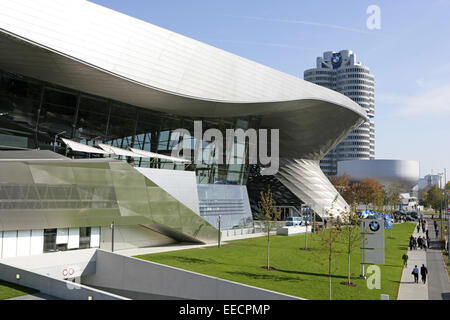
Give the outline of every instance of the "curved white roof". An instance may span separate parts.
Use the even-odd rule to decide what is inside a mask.
[[[24,75],[83,92],[92,94],[152,110],[193,117],[241,117],[252,115],[261,116],[261,127],[280,129],[280,158],[303,159],[318,161],[348,135],[350,131],[368,119],[364,109],[344,95],[200,42],[148,23],[83,0],[0,0],[0,69]]]
[[[5,32],[103,71],[160,91],[196,99],[236,103],[272,102],[289,101],[303,99],[318,99],[342,105],[362,113],[358,105],[346,97],[336,92],[322,88],[308,82],[206,44],[84,0],[0,0],[0,27]]]

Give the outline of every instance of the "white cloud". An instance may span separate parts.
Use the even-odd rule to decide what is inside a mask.
[[[288,23],[291,24],[299,24],[315,26],[319,27],[323,27],[342,30],[360,33],[364,34],[368,34],[371,33],[364,30],[338,25],[328,24],[317,22],[315,22],[300,20],[276,19],[272,18],[268,18],[249,16],[242,16],[226,15],[222,15],[228,17],[246,19],[263,21],[268,22]]]
[[[416,82],[417,86],[423,88],[424,86],[424,80],[422,79],[416,79]]]
[[[450,84],[447,84],[440,87],[434,88],[412,97],[405,97],[403,98],[397,97],[396,105],[403,101],[402,106],[397,110],[398,115],[407,116],[428,115],[433,114],[435,115],[450,114]]]

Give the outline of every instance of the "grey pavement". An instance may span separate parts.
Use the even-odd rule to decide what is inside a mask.
[[[433,224],[433,220],[430,218],[426,218],[426,222],[431,242],[430,247],[427,252],[427,266],[429,274],[429,280],[428,292],[429,300],[450,300],[450,283],[447,270],[444,262],[442,257],[442,253],[439,242],[436,239],[435,232]]]
[[[409,246],[407,253],[409,258],[407,263],[407,267],[403,269],[397,300],[428,300],[428,292],[429,282],[428,278],[426,284],[422,284],[420,273],[419,276],[419,283],[414,283],[414,277],[411,273],[415,265],[420,269],[423,263],[427,267],[427,253],[425,250],[417,248],[416,250],[409,250]],[[412,235],[417,238],[424,235],[421,231],[418,233],[416,227]]]

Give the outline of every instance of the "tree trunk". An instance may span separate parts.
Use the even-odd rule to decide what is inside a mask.
[[[332,300],[331,284],[331,256],[330,254],[329,261],[329,299]]]
[[[330,239],[329,246],[330,244],[329,251],[329,299],[332,300],[331,285],[331,267],[332,255],[332,251],[331,234],[332,230],[330,227]]]
[[[352,283],[351,282],[350,276],[351,274],[351,266],[350,268],[351,262],[351,252],[348,252],[348,284]]]
[[[268,236],[267,252],[267,269],[270,270],[270,227],[268,230],[267,238]]]
[[[348,227],[348,284],[352,283],[351,282],[350,276],[351,274],[351,232],[352,232]]]

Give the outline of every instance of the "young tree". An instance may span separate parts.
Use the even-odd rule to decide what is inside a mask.
[[[273,197],[272,193],[269,186],[266,192],[260,192],[260,201],[258,201],[259,212],[258,216],[259,220],[263,223],[264,230],[267,234],[267,264],[266,268],[270,271],[270,232],[274,227],[281,214],[280,208],[276,208],[276,202]]]
[[[349,210],[346,207],[346,211],[342,212],[340,217],[343,224],[340,229],[340,240],[344,243],[346,247],[346,251],[348,258],[348,278],[347,282],[340,282],[343,284],[354,286],[354,285],[351,281],[351,254],[354,248],[357,248],[360,244],[361,240],[360,229],[357,224],[358,217],[356,214],[356,202],[353,202]]]
[[[332,212],[335,204],[338,198],[338,195],[336,195],[329,210],[326,210],[327,218],[327,228],[318,233],[314,240],[319,242],[319,247],[317,251],[313,251],[317,254],[320,254],[316,260],[321,264],[323,264],[323,254],[327,257],[328,266],[329,288],[329,299],[332,300],[332,285],[331,281],[333,268],[332,264],[334,260],[333,259],[339,254],[338,249],[339,244],[338,241],[340,230],[340,225],[338,225],[335,217]]]
[[[397,184],[392,184],[388,186],[386,194],[386,201],[387,205],[392,206],[396,211],[396,207],[401,204],[400,203],[401,199],[400,198],[401,189],[401,185]]]
[[[435,185],[428,190],[428,191],[426,195],[427,202],[435,211],[436,213],[440,208],[441,204],[441,200],[443,199],[442,191]]]

